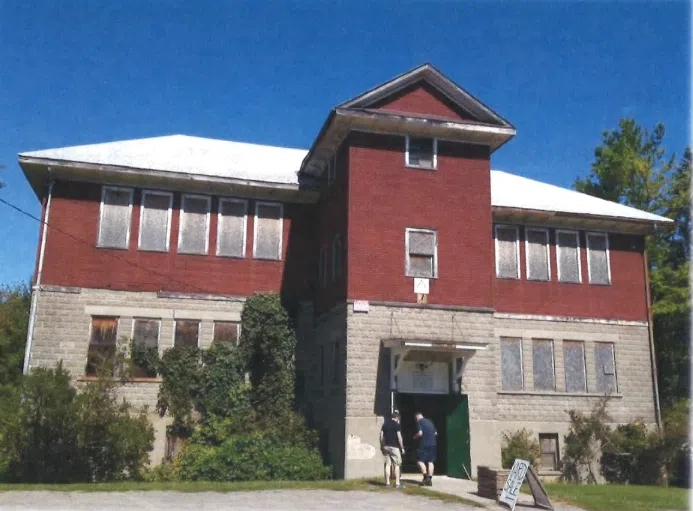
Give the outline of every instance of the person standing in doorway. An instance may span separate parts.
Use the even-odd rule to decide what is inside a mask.
[[[395,487],[400,489],[404,487],[400,480],[400,469],[402,461],[402,455],[404,452],[403,442],[401,432],[400,417],[399,412],[396,410],[392,412],[391,417],[385,421],[381,429],[380,440],[381,448],[384,459],[384,464],[385,486],[389,486],[392,469],[394,470],[395,480]]]
[[[436,460],[437,440],[437,431],[433,423],[419,412],[415,414],[418,426],[418,431],[414,437],[416,439],[420,439],[419,449],[417,454],[418,464],[423,476],[422,485],[428,486],[432,486],[432,478],[434,471],[434,464]]]

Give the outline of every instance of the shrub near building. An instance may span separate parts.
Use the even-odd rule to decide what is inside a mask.
[[[293,359],[296,342],[289,318],[277,294],[255,294],[246,300],[242,314],[241,337],[238,347],[216,343],[207,351],[178,348],[167,350],[162,358],[160,370],[163,379],[159,399],[160,413],[170,413],[174,419],[169,434],[185,437],[183,450],[171,463],[156,470],[153,478],[197,481],[316,480],[330,478],[331,469],[323,465],[316,433],[308,429],[303,418],[294,409],[294,391],[295,369]]]

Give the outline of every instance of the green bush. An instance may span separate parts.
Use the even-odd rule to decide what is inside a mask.
[[[652,485],[660,482],[666,454],[662,440],[658,433],[649,431],[643,422],[636,421],[628,424],[618,426],[614,431],[609,433],[609,441],[604,443],[601,460],[601,472],[607,482],[619,484],[641,484]]]
[[[154,431],[143,413],[131,417],[132,409],[126,402],[118,403],[115,393],[116,383],[111,379],[100,378],[97,382],[87,384],[81,393],[71,386],[69,373],[59,364],[56,369],[38,368],[24,378],[18,388],[3,393],[0,402],[0,455],[5,470],[0,476],[8,482],[39,483],[97,482],[140,477],[148,460],[148,453],[153,448]]]
[[[600,399],[594,406],[590,414],[585,414],[575,410],[568,411],[571,425],[568,433],[564,438],[564,451],[562,463],[562,479],[566,481],[596,483],[599,476],[599,467],[597,462],[600,458],[602,448],[609,443],[611,431],[608,425],[612,420],[607,410],[609,398],[605,397]]]
[[[539,443],[532,433],[523,428],[523,429],[511,433],[503,432],[503,444],[501,452],[502,456],[502,468],[510,469],[516,459],[522,459],[530,462],[533,466],[537,467],[541,457],[541,448]]]
[[[318,480],[330,478],[330,469],[324,466],[318,449],[309,449],[304,445],[294,443],[292,438],[287,436],[280,441],[281,432],[256,432],[251,434],[234,436],[226,440],[218,447],[193,444],[186,447],[180,457],[180,478],[187,481],[243,481],[266,480]]]
[[[136,377],[150,378],[154,378],[158,375],[160,363],[158,348],[155,346],[149,346],[142,343],[135,343],[133,339],[130,344],[130,356],[132,363],[132,375]]]

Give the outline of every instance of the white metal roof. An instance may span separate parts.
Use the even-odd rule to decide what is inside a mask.
[[[583,215],[608,217],[664,223],[671,223],[670,219],[616,203],[571,190],[493,169],[491,175],[491,202],[493,206]]]
[[[173,172],[250,180],[271,183],[298,184],[297,173],[306,154],[306,150],[236,142],[181,135],[158,137],[70,147],[21,153],[19,157],[25,157]],[[491,206],[637,220],[662,223],[671,223],[666,218],[567,189],[492,169],[491,174]]]
[[[171,135],[158,137],[78,146],[21,153],[19,157],[28,157],[103,165],[109,165],[143,169],[243,179],[273,183],[298,184],[297,173],[306,154],[306,150],[244,143],[181,135]]]

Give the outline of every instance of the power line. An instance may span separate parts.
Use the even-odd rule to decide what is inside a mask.
[[[194,284],[187,283],[176,279],[168,275],[163,274],[128,260],[115,253],[107,252],[103,252],[103,254],[122,261],[134,268],[144,271],[152,275],[166,279],[171,282],[180,284],[185,288],[189,288],[194,289],[203,294],[208,294],[230,299],[238,299],[234,297],[211,292]],[[53,226],[43,220],[15,205],[7,201],[0,197],[0,202],[22,214],[56,231],[92,248],[92,243],[87,241],[61,229]]]

